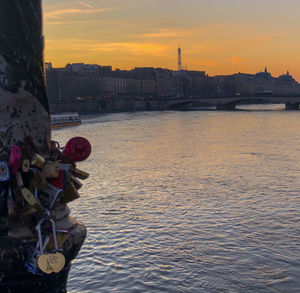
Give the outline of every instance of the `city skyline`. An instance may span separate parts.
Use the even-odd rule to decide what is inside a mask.
[[[300,58],[298,54],[300,43],[296,38],[298,24],[297,15],[300,4],[293,1],[266,0],[262,1],[245,1],[229,0],[225,3],[215,0],[210,1],[190,0],[184,3],[176,0],[152,1],[141,0],[115,1],[102,0],[103,1],[70,1],[44,0],[45,61],[52,62],[54,67],[63,67],[68,63],[83,62],[93,64],[110,65],[114,68],[129,69],[136,67],[159,67],[177,70],[177,50],[179,42],[182,50],[182,67],[191,70],[205,71],[210,75],[220,75],[240,72],[255,73],[266,68],[275,76],[279,76],[289,70],[296,80],[300,81]]]

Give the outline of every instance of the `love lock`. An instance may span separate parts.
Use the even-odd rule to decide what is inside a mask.
[[[39,243],[41,254],[38,258],[37,261],[38,266],[41,271],[47,274],[56,273],[58,273],[64,268],[65,264],[65,258],[58,248],[56,236],[56,232],[55,223],[52,219],[50,219],[52,226],[52,234],[54,242],[55,250],[51,253],[44,253],[44,249],[42,241],[41,224],[47,219],[44,219],[39,222],[37,228],[39,240]]]
[[[35,248],[30,248],[28,252],[26,261],[25,261],[24,265],[25,269],[35,275],[41,275],[43,274],[41,270],[39,268],[37,262],[38,257],[42,255],[49,241],[50,237],[48,236],[45,237],[44,243],[43,243],[41,231],[41,224],[46,220],[45,218],[41,220],[40,221],[36,227],[36,229],[38,232],[38,239],[39,237],[37,244]]]

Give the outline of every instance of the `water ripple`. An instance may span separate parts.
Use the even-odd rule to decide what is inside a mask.
[[[175,113],[115,114],[89,118],[82,126],[53,132],[54,138],[63,144],[66,139],[74,135],[81,135],[89,138],[93,146],[92,156],[79,167],[91,172],[91,177],[85,182],[80,199],[70,204],[73,213],[87,225],[88,235],[78,257],[73,263],[68,285],[69,292],[219,292],[299,292],[300,252],[300,168],[300,155],[298,145],[300,134],[300,117],[298,113],[272,112],[200,112]]]

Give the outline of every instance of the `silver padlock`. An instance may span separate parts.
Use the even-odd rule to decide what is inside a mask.
[[[49,182],[46,187],[39,193],[39,199],[44,207],[45,207],[50,210],[51,210],[60,202],[60,198],[61,198],[63,194],[63,190],[54,186],[54,185],[51,184]]]
[[[42,218],[44,219],[41,219],[36,227],[36,229],[38,233],[38,240],[37,244],[35,248],[30,248],[28,252],[28,256],[26,261],[25,261],[24,265],[27,271],[28,271],[35,275],[43,275],[43,272],[39,269],[37,261],[38,259],[43,253],[49,241],[50,237],[46,235],[44,243],[43,242],[41,230],[41,226],[46,220],[46,218]]]

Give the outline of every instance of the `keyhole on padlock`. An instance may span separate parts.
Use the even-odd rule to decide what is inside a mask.
[[[5,176],[7,172],[7,169],[5,167],[1,167],[0,170],[0,174],[3,176]]]
[[[22,167],[22,171],[26,173],[29,171],[30,165],[30,161],[27,159],[26,158],[23,162]]]

